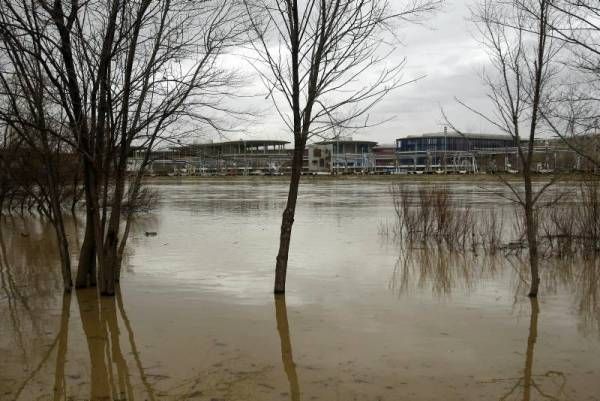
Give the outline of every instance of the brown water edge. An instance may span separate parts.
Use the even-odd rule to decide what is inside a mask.
[[[431,249],[416,249],[407,254],[377,238],[377,222],[389,212],[385,186],[306,185],[294,245],[288,298],[274,298],[270,291],[280,200],[286,189],[280,184],[255,185],[254,181],[201,185],[159,186],[164,201],[154,217],[142,223],[134,235],[121,291],[116,299],[98,299],[90,290],[62,296],[55,252],[47,239],[52,234],[43,223],[33,220],[2,221],[0,268],[0,400],[60,399],[237,400],[427,400],[524,399],[597,400],[600,393],[600,344],[598,294],[599,269],[597,261],[553,263],[543,269],[543,293],[537,305],[527,299],[521,287],[519,259],[438,253]],[[144,229],[159,231],[156,238],[144,237]],[[473,196],[470,188],[458,188],[466,197]]]

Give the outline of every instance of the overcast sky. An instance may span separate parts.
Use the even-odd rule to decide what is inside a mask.
[[[482,110],[489,110],[489,105],[485,97],[485,88],[482,84],[481,74],[487,62],[487,56],[476,38],[475,29],[469,20],[470,16],[469,6],[473,4],[473,0],[448,0],[442,10],[424,20],[422,25],[405,24],[399,31],[403,44],[394,54],[398,61],[406,56],[406,66],[403,73],[407,81],[419,76],[426,75],[423,79],[398,89],[377,105],[370,115],[370,121],[383,121],[392,120],[378,127],[366,129],[353,137],[372,140],[382,143],[393,143],[397,138],[412,134],[441,131],[443,126],[442,106],[455,126],[465,131],[497,133],[498,131],[456,103],[455,96]],[[291,136],[279,118],[273,111],[271,106],[266,102],[260,120],[249,125],[245,134],[230,134],[228,139],[253,138],[283,139],[291,140]],[[265,102],[262,96],[252,101],[259,104]],[[256,79],[256,90],[260,90],[261,86]],[[392,5],[398,0],[391,0]]]

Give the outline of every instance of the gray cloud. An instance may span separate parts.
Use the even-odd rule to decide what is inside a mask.
[[[407,81],[423,76],[419,81],[405,86],[392,93],[372,110],[368,121],[389,121],[384,124],[360,132],[356,137],[367,138],[384,143],[392,143],[397,138],[409,134],[441,130],[442,120],[441,110],[442,106],[454,124],[462,129],[473,131],[498,132],[489,125],[457,103],[454,98],[457,97],[484,111],[489,111],[489,105],[485,96],[486,91],[481,79],[481,72],[487,63],[487,56],[477,40],[472,34],[474,30],[470,22],[469,0],[456,0],[447,3],[444,9],[417,25],[405,25],[399,31],[402,43],[393,54],[390,61],[394,63],[406,58],[404,76]],[[256,121],[246,125],[244,134],[232,134],[237,138],[238,136],[286,139],[291,141],[291,137],[274,109],[262,95],[251,99],[240,100],[238,104],[261,109],[261,116]],[[252,87],[255,92],[261,87],[255,81]]]

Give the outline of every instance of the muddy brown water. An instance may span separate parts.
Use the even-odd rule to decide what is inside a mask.
[[[98,299],[90,289],[63,296],[51,229],[42,220],[9,218],[2,221],[0,241],[0,400],[370,400],[600,400],[600,266],[596,261],[545,262],[542,272],[542,290],[538,303],[528,300],[517,257],[446,254],[423,248],[404,253],[396,243],[377,234],[382,221],[393,219],[393,208],[388,191],[389,180],[304,180],[293,236],[286,298],[275,298],[271,292],[280,218],[286,194],[286,181],[256,178],[155,182],[162,199],[157,211],[138,220],[129,247],[120,294],[114,299]],[[456,195],[481,207],[498,207],[498,200],[475,183],[450,183]],[[72,242],[78,242],[76,222],[70,221]],[[157,236],[146,236],[145,231],[157,231]]]

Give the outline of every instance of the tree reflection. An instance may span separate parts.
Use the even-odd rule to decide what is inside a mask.
[[[592,259],[585,262],[581,271],[575,282],[575,292],[580,316],[582,323],[581,327],[584,333],[595,332],[600,336],[600,259]]]
[[[540,312],[539,304],[537,298],[529,298],[530,308],[529,335],[528,335],[525,362],[523,372],[523,376],[517,379],[507,379],[511,381],[516,380],[515,384],[509,389],[509,391],[500,397],[500,401],[521,399],[524,401],[529,401],[537,399],[560,400],[567,399],[564,391],[566,386],[566,377],[562,372],[554,371],[549,371],[541,375],[534,375],[535,347],[538,336],[538,320]],[[550,384],[554,384],[558,383],[558,389],[551,394],[543,388],[545,383],[545,379],[559,379],[557,380],[552,380]],[[522,391],[522,398],[520,395]]]
[[[111,399],[111,393],[109,385],[109,376],[108,369],[105,358],[105,349],[108,341],[107,337],[106,330],[101,321],[99,300],[95,289],[89,290],[81,290],[77,291],[77,299],[79,307],[80,317],[87,342],[91,366],[90,399],[97,399],[102,398],[107,399]]]
[[[274,296],[277,327],[281,344],[281,352],[284,369],[288,379],[290,387],[290,392],[292,401],[300,401],[300,390],[298,377],[295,362],[294,364],[289,328],[285,295],[282,294]]]
[[[468,292],[472,291],[480,280],[488,276],[493,277],[497,270],[497,256],[481,257],[471,253],[454,252],[442,247],[431,247],[413,248],[406,246],[401,249],[401,253],[396,262],[388,284],[389,288],[399,296],[407,294],[414,288],[421,290],[428,288],[438,297],[451,295],[454,289],[461,288]]]
[[[553,294],[562,290],[569,293],[577,310],[580,321],[578,328],[585,336],[594,333],[600,336],[600,258],[594,258],[590,259],[578,257],[559,260],[554,259],[544,261],[540,269],[541,283],[546,293]],[[528,268],[525,260],[518,259],[509,260],[516,274],[514,286],[515,290],[515,296],[524,294],[528,284],[523,277]]]
[[[9,353],[0,357],[0,372],[8,374],[3,378],[9,385],[0,394],[16,399],[30,399],[37,393],[47,394],[44,399],[63,400],[79,398],[73,391],[81,391],[69,386],[69,377],[65,372],[69,364],[67,354],[72,335],[69,331],[72,297],[76,297],[90,360],[90,390],[84,399],[134,399],[134,389],[131,382],[132,378],[126,357],[129,353],[123,353],[121,340],[126,339],[137,369],[145,390],[143,399],[155,400],[154,392],[145,374],[131,324],[127,317],[122,297],[118,288],[116,299],[104,299],[99,297],[95,289],[81,290],[72,295],[61,291],[58,257],[54,245],[47,239],[52,237],[51,227],[46,221],[34,218],[3,218],[0,227],[0,317],[3,340],[8,345]],[[74,222],[71,238],[77,239]],[[43,341],[49,333],[52,337],[47,341]],[[127,334],[121,338],[121,328]],[[120,321],[124,323],[124,327],[120,327]],[[50,371],[50,376],[43,376]]]
[[[525,368],[524,369],[524,384],[523,401],[529,401],[531,397],[532,377],[534,353],[535,344],[537,340],[539,306],[537,298],[530,297],[531,308],[530,317],[529,333],[527,345]]]
[[[147,399],[153,401],[156,399],[155,395],[155,391],[149,381],[142,364],[140,352],[139,351],[135,340],[133,328],[125,310],[121,290],[120,285],[116,285],[116,300],[119,311],[127,332],[132,355],[133,355],[140,378],[145,388]]]
[[[65,375],[65,366],[67,358],[66,357],[68,345],[68,335],[70,315],[71,297],[71,293],[64,292],[63,296],[60,327],[58,335],[58,345],[56,362],[54,388],[54,395],[53,399],[57,401],[62,399],[66,401],[67,397]]]
[[[117,312],[119,310],[126,321],[122,300],[118,300],[113,297],[99,297],[95,289],[77,290],[77,296],[83,329],[86,336],[91,365],[90,399],[121,399],[133,400],[134,396],[129,367],[121,349],[119,328]],[[128,324],[127,328],[130,344],[138,361],[139,357],[131,328]],[[140,372],[143,376],[143,370],[139,363]],[[119,293],[116,298],[121,298]],[[155,399],[151,395],[149,399]]]
[[[403,244],[388,283],[388,288],[399,296],[404,296],[415,290],[430,290],[435,297],[448,297],[457,289],[461,289],[468,294],[475,289],[480,282],[494,278],[506,271],[510,276],[510,286],[516,302],[521,297],[526,295],[529,288],[529,268],[526,258],[516,255],[478,255],[471,253],[454,252],[441,246],[413,248]],[[565,259],[543,259],[540,264],[541,285],[545,293],[552,294],[560,291],[566,292],[572,297],[579,314],[580,323],[578,328],[585,336],[594,333],[600,335],[600,258],[587,259],[578,257]]]
[[[46,334],[54,331],[55,321],[53,316],[47,312],[56,308],[56,304],[60,301],[56,293],[55,251],[47,239],[49,235],[44,224],[35,220],[0,217],[0,322],[3,339],[9,345],[8,349],[14,351],[0,357],[0,370],[7,375],[7,382],[15,382],[14,388],[5,388],[2,394],[18,399],[51,359],[61,337],[57,336],[49,343],[40,341]],[[63,309],[68,307],[70,298],[63,296]],[[16,365],[18,370],[10,369]],[[10,374],[16,376],[11,379]],[[5,362],[7,367],[2,367]]]

